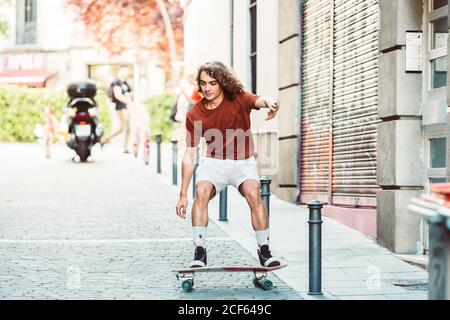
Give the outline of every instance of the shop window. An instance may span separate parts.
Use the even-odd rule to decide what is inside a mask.
[[[431,60],[432,69],[431,72],[432,85],[432,89],[435,89],[446,86],[447,82],[447,58],[446,56]]]
[[[22,45],[25,44],[36,44],[36,31],[37,27],[36,20],[36,8],[37,0],[17,0],[16,5],[16,44]]]
[[[446,0],[433,0],[432,3],[432,10],[436,10],[445,6],[446,6],[448,1]]]
[[[430,161],[429,162],[430,168],[445,168],[446,166],[446,138],[433,138],[435,139],[430,139],[430,146],[429,150],[430,152],[429,157]]]
[[[447,8],[448,0],[435,1],[435,0],[430,2],[427,21],[428,23],[427,57],[429,68],[429,74],[428,86],[430,90],[433,90],[445,87],[447,84],[447,49],[448,27],[448,12]]]
[[[445,183],[446,181],[446,179],[444,178],[431,178],[430,180],[429,178],[430,184],[441,183]]]

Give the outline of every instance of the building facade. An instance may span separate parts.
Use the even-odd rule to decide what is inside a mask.
[[[165,74],[156,61],[138,61],[132,51],[124,52],[121,56],[113,57],[108,56],[106,51],[96,46],[86,31],[82,23],[77,20],[75,14],[67,5],[65,0],[13,0],[0,5],[2,13],[8,22],[8,31],[6,36],[0,38],[0,83],[9,83],[22,84],[35,87],[52,87],[63,91],[69,82],[89,79],[96,81],[99,87],[105,89],[114,78],[120,65],[128,65],[131,72],[133,85],[136,95],[142,102],[149,96],[165,92]]]
[[[220,59],[232,66],[250,90],[258,94],[278,97],[281,107],[277,121],[264,122],[262,113],[253,115],[253,131],[257,135],[268,129],[277,131],[279,165],[270,189],[281,198],[302,204],[316,198],[325,203],[324,214],[374,238],[381,244],[398,253],[421,253],[427,250],[427,227],[421,219],[407,210],[410,199],[429,192],[430,184],[448,181],[450,174],[447,158],[450,152],[447,142],[450,138],[447,111],[450,101],[447,71],[448,31],[448,0],[248,0],[244,1],[222,0],[213,3],[220,3],[222,15],[215,15],[214,37],[205,28],[200,38],[187,23],[184,37],[187,43],[196,40],[200,44],[204,38],[215,38],[216,42],[203,47],[200,55],[196,45],[185,50],[187,55],[199,57],[197,61],[186,59],[187,64],[196,65],[205,60]],[[187,18],[193,26],[201,20],[200,16],[210,4],[203,0],[185,1]],[[226,43],[230,43],[228,48],[221,48]]]

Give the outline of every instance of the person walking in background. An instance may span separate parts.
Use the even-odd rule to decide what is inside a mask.
[[[123,153],[129,153],[128,144],[129,144],[130,128],[129,110],[127,110],[129,106],[133,105],[132,94],[132,90],[130,86],[127,82],[128,72],[128,68],[125,66],[121,66],[118,72],[118,78],[111,83],[108,94],[111,100],[115,104],[115,108],[119,121],[119,128],[101,141],[102,148],[104,144],[109,143],[111,139],[120,134],[124,132],[125,136],[124,138]]]
[[[188,188],[195,166],[195,149],[202,137],[206,140],[207,146],[206,158],[201,161],[197,169],[197,174],[195,198],[192,208],[192,222],[195,251],[190,267],[201,267],[207,265],[206,245],[205,241],[208,222],[208,205],[210,200],[228,185],[233,185],[247,201],[250,208],[252,225],[255,232],[258,247],[257,251],[261,265],[268,267],[276,266],[281,264],[279,259],[272,256],[269,247],[269,222],[267,210],[261,198],[259,176],[254,155],[254,145],[251,131],[250,114],[253,109],[268,108],[267,120],[274,118],[279,109],[278,102],[272,99],[258,96],[244,90],[243,85],[232,70],[228,68],[220,62],[209,62],[200,67],[197,74],[197,81],[200,92],[204,98],[198,102],[186,114],[186,149],[182,164],[182,183],[178,202],[176,206],[176,212],[179,217],[186,219],[187,197]]]
[[[44,128],[44,138],[45,152],[46,158],[50,158],[51,156],[51,147],[57,134],[57,129],[59,125],[59,123],[55,115],[54,114],[53,108],[50,106],[46,106],[44,110],[44,117],[45,121]]]
[[[182,92],[188,102],[187,109],[188,112],[191,109],[193,105],[202,99],[198,92],[198,88],[195,82],[195,74],[191,73],[187,75],[186,80],[186,85],[182,87]]]
[[[198,90],[197,86],[195,82],[195,75],[191,73],[181,80],[178,90],[177,107],[177,111],[174,119],[178,122],[175,128],[174,136],[178,138],[178,142],[177,144],[178,150],[184,150],[185,146],[186,128],[186,114],[192,107],[196,103],[201,100],[201,96],[198,94]]]

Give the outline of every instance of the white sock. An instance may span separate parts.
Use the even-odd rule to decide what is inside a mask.
[[[256,239],[257,241],[258,247],[260,247],[263,245],[269,245],[269,228],[262,230],[255,230]]]
[[[193,235],[194,243],[195,247],[202,246],[204,249],[205,247],[205,242],[207,226],[193,226]]]

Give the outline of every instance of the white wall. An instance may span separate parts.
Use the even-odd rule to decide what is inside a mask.
[[[192,0],[186,12],[185,23],[185,67],[189,70],[195,70],[198,65],[208,60],[216,59],[221,60],[229,66],[231,62],[230,57],[230,0]],[[257,93],[266,96],[277,99],[278,93],[278,45],[279,35],[278,0],[258,0],[257,5],[257,84]],[[241,80],[246,88],[250,87],[251,80],[250,49],[249,0],[234,0],[233,59],[233,69]],[[278,128],[277,118],[265,122],[266,110],[252,113],[252,128],[256,134],[260,130],[269,130]]]
[[[218,60],[228,65],[230,64],[230,35],[229,0],[193,0],[190,3],[185,15],[184,34],[184,40],[185,46],[184,50],[185,70],[188,72],[195,72],[200,64],[213,60]]]
[[[278,0],[257,0],[257,94],[270,97],[276,99],[278,94],[278,33],[279,29],[278,8]],[[234,70],[241,79],[245,87],[249,89],[251,82],[250,45],[250,21],[249,0],[234,0]],[[269,130],[278,128],[277,118],[269,121],[265,121],[266,111],[260,111],[251,113],[252,125],[252,130],[256,133],[260,130]]]
[[[258,0],[257,5],[257,92],[258,94],[276,99],[278,95],[278,52],[279,30],[278,0]],[[278,127],[277,118],[273,119],[269,121],[265,121],[266,115],[266,111],[252,113],[252,117],[253,127],[255,131],[266,129],[275,129]]]
[[[249,0],[234,0],[234,26],[233,33],[234,51],[233,55],[234,65],[234,70],[247,89],[251,87],[251,70],[249,53],[250,55],[250,49],[249,4]]]
[[[71,23],[68,21],[67,16],[63,11],[63,0],[39,0],[37,7],[37,44],[43,48],[50,49],[50,48],[54,50],[67,48],[70,42],[71,36],[70,27]]]

